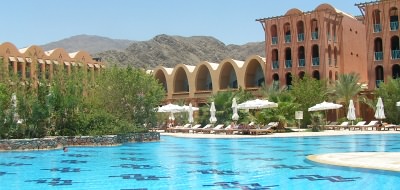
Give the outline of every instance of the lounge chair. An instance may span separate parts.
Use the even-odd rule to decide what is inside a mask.
[[[348,129],[349,127],[349,122],[347,121],[342,122],[340,125],[336,125],[332,126],[334,130],[341,130],[343,128],[344,129]]]
[[[217,134],[222,130],[224,130],[224,124],[219,124],[213,128],[212,127],[210,133],[215,132],[213,133]]]
[[[371,121],[367,124],[361,126],[360,129],[361,130],[369,130],[370,127],[372,131],[374,128],[377,129],[378,129],[379,123],[379,121],[375,120],[373,120]]]
[[[377,130],[386,130],[388,131],[392,129],[395,131],[396,131],[400,130],[400,125],[392,124],[384,123],[381,128],[378,128],[377,126]]]
[[[249,134],[255,135],[264,134],[272,134],[274,132],[273,127],[276,127],[278,124],[278,122],[272,122],[267,125],[263,126],[262,128],[256,129],[249,129]]]
[[[337,127],[338,123],[339,122],[330,122],[330,123],[324,126],[324,130],[333,130],[336,125]]]
[[[211,133],[212,127],[214,125],[210,124],[208,124],[202,128],[201,127],[199,132],[201,132],[205,134],[207,133]]]
[[[351,127],[354,131],[355,130],[357,129],[362,130],[361,128],[364,126],[365,126],[366,121],[359,121],[358,123],[354,125],[350,125],[349,127],[351,130]]]

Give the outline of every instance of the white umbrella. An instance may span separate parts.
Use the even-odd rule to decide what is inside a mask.
[[[347,119],[353,122],[353,120],[357,119],[356,118],[355,109],[354,105],[353,100],[350,100],[347,114]]]
[[[210,115],[211,115],[209,120],[211,121],[209,122],[213,124],[216,123],[217,119],[215,116],[216,112],[216,110],[214,102],[211,103],[210,111]]]
[[[396,102],[396,106],[399,107],[400,107],[400,101],[398,102]]]
[[[187,105],[182,106],[185,111],[189,111],[189,109],[190,103],[189,106]],[[192,110],[194,111],[198,111],[200,109],[197,107],[192,106]]]
[[[193,115],[193,110],[191,102],[189,105],[188,112],[188,121],[190,124],[194,122]]]
[[[158,108],[158,112],[170,112],[174,113],[181,112],[185,111],[183,107],[181,106],[169,103],[170,104],[164,105]]]
[[[383,102],[381,96],[380,98],[379,96],[378,101],[376,106],[375,115],[374,114],[375,118],[379,120],[387,118],[385,117],[384,108]]]
[[[237,109],[237,105],[236,98],[233,98],[232,101],[232,109],[233,111],[232,120],[236,121],[240,118],[239,117]]]
[[[308,107],[308,111],[321,111],[335,109],[341,108],[342,106],[341,104],[337,104],[330,102],[324,102],[326,101],[323,102],[319,104],[317,104],[309,108]]]
[[[269,102],[268,100],[264,100],[256,99],[254,100],[249,100],[238,105],[237,108],[240,109],[254,109],[271,108],[278,107],[278,104],[274,102]]]

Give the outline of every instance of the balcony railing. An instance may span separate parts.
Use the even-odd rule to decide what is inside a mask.
[[[292,68],[292,60],[285,60],[285,67],[288,68]]]
[[[394,21],[396,22],[390,22],[390,30],[393,31],[398,30],[399,29],[399,25],[398,21]]]
[[[382,82],[383,84],[384,82],[384,80],[376,80],[376,87],[379,88]]]
[[[275,69],[279,69],[279,62],[277,61],[272,61],[272,68]]]
[[[377,52],[373,53],[375,54],[375,61],[379,61],[383,60],[383,52]]]
[[[300,67],[305,67],[305,59],[299,59],[299,64],[298,62],[299,66]]]
[[[285,35],[285,43],[290,43],[291,41],[291,35]]]
[[[313,58],[312,59],[312,66],[319,66],[320,64],[320,62],[319,57],[315,57]]]
[[[391,54],[392,59],[400,59],[400,50],[392,50],[391,52],[392,56]]]
[[[304,41],[304,33],[301,33],[297,35],[299,43],[300,42]]]
[[[373,27],[374,27],[373,30],[375,33],[381,32],[382,30],[381,24],[374,24]]]
[[[312,37],[312,40],[317,40],[318,38],[318,32],[313,32],[311,33]]]
[[[278,43],[278,37],[272,37],[272,44],[275,45]]]

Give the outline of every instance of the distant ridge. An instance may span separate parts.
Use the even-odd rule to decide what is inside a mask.
[[[150,69],[160,65],[167,67],[173,67],[178,64],[196,65],[202,61],[218,63],[227,58],[230,58],[243,61],[248,57],[252,55],[259,55],[265,58],[265,46],[264,42],[253,42],[242,45],[226,45],[220,41],[213,37],[207,36],[194,36],[190,37],[172,36],[162,34],[156,36],[150,40],[144,41],[117,40],[104,37],[87,35],[81,35],[75,36],[41,46],[44,50],[50,50],[56,48],[63,48],[68,52],[74,52],[80,50],[87,51],[94,57],[100,57],[109,64],[113,64],[124,67],[129,66]]]

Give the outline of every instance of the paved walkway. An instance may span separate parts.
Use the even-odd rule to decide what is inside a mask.
[[[355,152],[351,153],[334,153],[315,155],[311,155],[307,157],[310,160],[321,163],[339,166],[352,167],[359,168],[374,169],[392,171],[400,172],[400,152]]]

